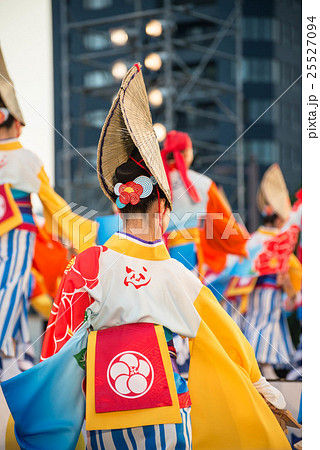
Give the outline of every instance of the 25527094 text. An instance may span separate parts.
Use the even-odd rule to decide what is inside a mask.
[[[308,133],[308,137],[311,139],[318,138],[317,131],[317,109],[319,105],[319,100],[315,94],[315,84],[317,76],[317,52],[316,39],[317,35],[316,16],[308,16],[307,19],[306,34],[307,42],[307,53],[306,57],[307,67],[306,77],[310,83],[309,87],[313,93],[308,94],[308,104],[307,102],[308,110],[308,125],[307,129]]]

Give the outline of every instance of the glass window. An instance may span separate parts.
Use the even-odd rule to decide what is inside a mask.
[[[279,20],[274,18],[273,20],[272,18],[272,27],[273,41],[278,43],[279,41],[280,43],[280,24]]]
[[[292,75],[292,68],[291,64],[284,62],[282,62],[281,65],[281,79],[282,83],[286,85],[290,85],[291,84],[293,80]]]
[[[290,158],[291,166],[292,168],[297,170],[297,169],[301,171],[301,167],[302,165],[301,161],[302,155],[301,146],[291,146],[290,149]]]
[[[112,76],[109,72],[100,70],[96,70],[94,71],[86,72],[84,75],[84,86],[88,88],[99,88],[107,86],[111,86],[114,82],[114,80]]]
[[[183,37],[188,38],[192,37],[199,38],[204,35],[210,33],[211,35],[214,31],[215,33],[215,28],[214,24],[210,23],[190,23],[186,24],[182,22],[183,23],[177,23],[175,29],[174,34],[177,38],[181,38]]]
[[[281,125],[285,125],[288,128],[290,128],[294,130],[297,130],[297,126],[301,126],[301,106],[294,104],[294,105],[290,103],[285,103],[283,104],[279,103],[279,109],[280,115],[279,113]]]
[[[296,126],[301,124],[301,110],[299,106],[295,105],[293,105],[291,111],[291,113],[292,123]]]
[[[86,124],[96,128],[100,128],[103,126],[106,116],[106,110],[104,109],[96,109],[98,110],[94,110],[86,112],[84,116]]]
[[[268,165],[273,163],[279,161],[279,144],[276,140],[255,139],[250,140],[245,142],[244,146],[247,158],[249,158],[252,154],[260,163]]]
[[[216,63],[215,61],[210,61],[206,66],[203,72],[203,73],[205,76],[205,77],[213,80],[216,79],[217,72]]]
[[[297,130],[297,126],[298,128],[301,122],[300,113],[300,112],[299,108],[295,105],[290,104],[286,106],[287,119],[287,127],[293,130]]]
[[[291,107],[288,103],[284,103],[283,105],[282,103],[281,114],[281,123],[286,126],[291,126]]]
[[[277,123],[278,124],[280,120],[280,112],[279,103],[277,102],[270,108],[272,120],[273,123]],[[270,105],[271,105],[273,101],[270,100]]]
[[[89,10],[99,10],[105,8],[111,8],[109,7],[113,6],[113,0],[83,0],[83,8]]]
[[[293,45],[296,46],[301,47],[302,36],[301,33],[301,28],[297,27],[293,27],[293,35],[292,37],[293,41]]]
[[[243,60],[243,82],[279,82],[279,63],[277,60],[273,60],[265,58],[249,58]]]
[[[108,48],[111,47],[109,36],[104,34],[93,32],[87,32],[87,33],[83,35],[83,43],[85,48],[89,50],[103,50]]]
[[[247,40],[274,41],[278,40],[279,32],[279,26],[278,21],[270,17],[244,17],[242,24],[243,39]]]
[[[213,0],[197,0],[197,5],[205,5],[209,4],[210,6],[215,3],[217,2]],[[178,5],[183,4],[184,6],[186,5],[186,1],[184,0],[175,0],[175,2],[174,3]]]
[[[274,83],[279,83],[280,81],[280,62],[277,60],[272,60],[271,65],[271,78]]]
[[[195,36],[200,35],[200,34],[205,32],[206,31],[205,27],[201,26],[190,26],[192,27],[188,27],[188,32],[190,36]]]
[[[282,22],[281,29],[281,38],[282,44],[290,46],[292,45],[292,30],[293,28],[291,24],[286,22]]]
[[[298,105],[293,105],[290,103],[285,103],[284,105],[283,103],[281,110],[282,112],[281,117],[281,121],[282,125],[284,125],[288,128],[293,130],[297,130],[297,127],[301,126],[301,111]]]
[[[275,104],[268,110],[272,103],[272,99],[247,99],[246,116],[246,121],[251,123],[258,119],[263,113],[263,116],[258,120],[265,123],[269,122],[277,122],[279,119],[279,111],[278,104]]]

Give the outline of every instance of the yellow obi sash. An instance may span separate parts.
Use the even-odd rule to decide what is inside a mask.
[[[147,323],[138,323],[136,324],[129,324],[91,332],[88,339],[87,358],[86,405],[86,426],[87,430],[119,429],[167,423],[181,423],[180,409],[173,372],[163,327]]]
[[[0,236],[4,235],[21,224],[23,221],[21,213],[13,197],[9,184],[0,185]]]

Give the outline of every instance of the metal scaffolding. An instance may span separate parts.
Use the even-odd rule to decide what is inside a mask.
[[[135,0],[133,9],[123,13],[88,19],[83,15],[80,20],[73,20],[74,3],[67,0],[59,0],[59,38],[60,78],[59,83],[60,93],[56,93],[56,102],[61,102],[61,130],[65,139],[57,152],[63,169],[57,175],[58,186],[67,200],[92,206],[92,200],[95,200],[94,209],[105,210],[105,200],[100,194],[96,176],[93,169],[99,132],[98,127],[94,130],[85,118],[87,112],[96,101],[103,101],[106,114],[120,81],[109,82],[102,86],[86,86],[78,75],[82,70],[102,71],[108,75],[113,62],[120,59],[130,64],[136,61],[143,63],[146,55],[154,51],[161,55],[163,64],[159,72],[143,71],[147,87],[161,87],[165,93],[162,107],[151,109],[154,121],[163,123],[167,130],[178,128],[189,133],[196,151],[195,168],[222,184],[231,197],[231,203],[245,220],[244,162],[242,140],[238,140],[232,148],[222,155],[243,131],[243,104],[241,63],[242,59],[241,14],[241,0],[184,3],[171,0],[147,2],[159,7],[146,10],[142,0]],[[127,29],[129,37],[128,45],[95,50],[84,50],[76,41],[87,32],[96,33],[105,36],[113,27]],[[144,34],[145,23],[151,19],[158,19],[163,25],[163,33],[157,38],[150,38]],[[86,165],[82,158],[88,159],[91,165]],[[88,138],[89,132],[97,137]]]

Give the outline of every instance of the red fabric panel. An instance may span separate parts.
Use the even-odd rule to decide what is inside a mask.
[[[95,406],[96,412],[126,411],[130,410],[151,408],[172,405],[172,403],[165,371],[157,338],[153,324],[142,323],[118,326],[98,331],[97,335],[95,361]]]
[[[47,358],[58,352],[67,341],[71,338],[73,334],[83,322],[86,309],[95,301],[86,290],[95,287],[99,282],[98,276],[99,272],[99,259],[102,252],[107,251],[107,248],[103,246],[94,246],[89,248],[71,260],[66,268],[53,305],[44,339],[41,356],[41,360]]]

